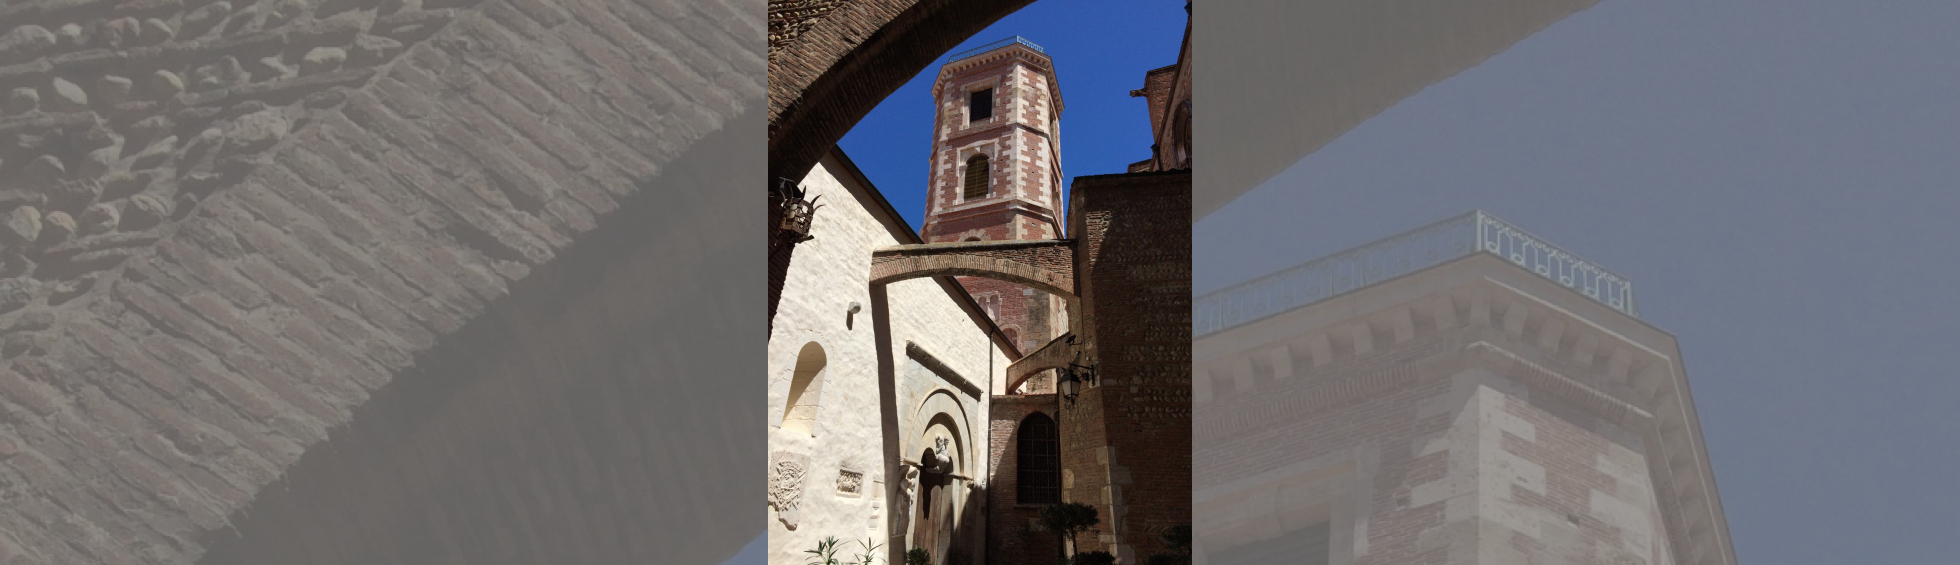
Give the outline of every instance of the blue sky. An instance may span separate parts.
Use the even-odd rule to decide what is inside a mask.
[[[1061,150],[1065,189],[1074,176],[1125,172],[1127,165],[1150,157],[1151,136],[1144,99],[1129,97],[1130,90],[1142,87],[1145,71],[1176,63],[1187,19],[1182,0],[1049,0],[1036,2],[1004,18],[946,54],[950,55],[1018,34],[1040,46],[1054,59],[1065,108],[1061,118]],[[934,109],[930,87],[945,59],[944,55],[876,107],[839,144],[915,230],[922,224]]]
[[[1389,109],[1195,226],[1196,288],[1207,291],[1479,207],[1634,280],[1644,320],[1678,335],[1739,558],[1745,564],[1960,563],[1960,301],[1960,55],[1960,1],[1837,2],[1810,0],[1704,2],[1604,1]]]

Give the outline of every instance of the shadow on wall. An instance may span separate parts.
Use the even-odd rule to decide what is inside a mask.
[[[763,380],[728,378],[767,370],[752,338],[765,287],[765,266],[753,254],[763,246],[755,230],[725,228],[757,215],[750,181],[766,140],[763,116],[754,110],[701,141],[629,198],[599,228],[518,283],[486,313],[424,354],[355,412],[352,422],[306,453],[279,483],[268,486],[233,522],[236,527],[213,535],[202,563],[217,565],[253,563],[715,563],[753,541],[766,519],[761,506],[726,502],[763,499],[767,415]],[[744,235],[730,240],[702,236],[731,232]]]

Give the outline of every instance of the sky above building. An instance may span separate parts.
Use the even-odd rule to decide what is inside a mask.
[[[1195,225],[1195,290],[1202,293],[1474,209],[1483,209],[1632,279],[1643,319],[1678,336],[1740,562],[1827,565],[1850,563],[1955,563],[1960,550],[1960,418],[1960,298],[1951,289],[1960,276],[1960,16],[1960,2],[1847,3],[1812,0],[1709,2],[1602,2],[1387,110]],[[1195,37],[1196,49],[1241,39]],[[1195,144],[1223,152],[1230,143],[1200,139]]]
[[[1129,97],[1129,91],[1143,87],[1144,72],[1176,63],[1187,20],[1183,2],[1168,0],[1053,0],[1033,3],[999,21],[948,52],[883,101],[838,143],[915,230],[922,226],[935,110],[930,89],[947,56],[1017,35],[1041,46],[1054,62],[1064,105],[1059,127],[1064,193],[1076,175],[1125,173],[1128,164],[1150,158],[1152,142],[1145,99]]]

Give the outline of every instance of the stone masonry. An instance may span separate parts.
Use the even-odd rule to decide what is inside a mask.
[[[1078,176],[1071,191],[1071,232],[1078,235],[1076,267],[1081,281],[1082,321],[1077,328],[1088,346],[1084,358],[1097,364],[1101,381],[1083,390],[1076,401],[1063,404],[1061,417],[1063,500],[1096,505],[1103,522],[1085,538],[1085,551],[1099,546],[1129,564],[1169,550],[1162,536],[1172,528],[1191,523],[1191,471],[1190,171]]]
[[[1341,565],[1451,563],[1733,564],[1734,558],[1673,337],[1495,255],[1477,254],[1207,336],[1197,344],[1197,383],[1197,544],[1213,563],[1252,563],[1260,552],[1318,527],[1328,534],[1322,562]]]
[[[1053,534],[1036,530],[1034,524],[1039,515],[1040,505],[1018,503],[1018,475],[1010,470],[1018,469],[1018,438],[1022,424],[1030,414],[1041,413],[1053,418],[1057,414],[1058,399],[1052,394],[996,395],[991,405],[990,446],[991,468],[1000,469],[990,484],[988,543],[989,554],[994,564],[1047,563],[1057,556],[1057,541]]]
[[[1062,237],[1059,145],[1054,138],[1063,106],[1052,62],[1045,53],[1018,41],[944,64],[933,89],[936,110],[922,238],[931,243],[974,241],[1058,240]],[[1065,298],[1007,281],[977,277],[962,277],[959,282],[990,311],[990,317],[1025,350],[1035,349],[1062,333],[1067,327]],[[969,178],[984,178],[986,193],[969,198],[965,185]],[[980,118],[971,107],[975,93],[985,93],[988,116]],[[982,160],[986,163],[984,172],[973,170]]]
[[[597,2],[586,0],[147,0],[43,0],[0,7],[0,89],[7,96],[0,118],[0,329],[1,457],[0,561],[190,563],[204,551],[206,534],[228,528],[260,492],[417,362],[417,356],[497,306],[511,288],[598,227],[678,154],[748,109],[762,94],[763,53],[748,46],[764,31],[759,12],[739,2]]]

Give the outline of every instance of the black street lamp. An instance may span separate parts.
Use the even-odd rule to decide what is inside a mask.
[[[1060,368],[1061,376],[1058,382],[1058,392],[1072,405],[1079,392],[1081,384],[1085,382],[1091,386],[1095,385],[1097,378],[1096,369],[1094,365],[1085,366],[1070,362],[1066,367]]]

